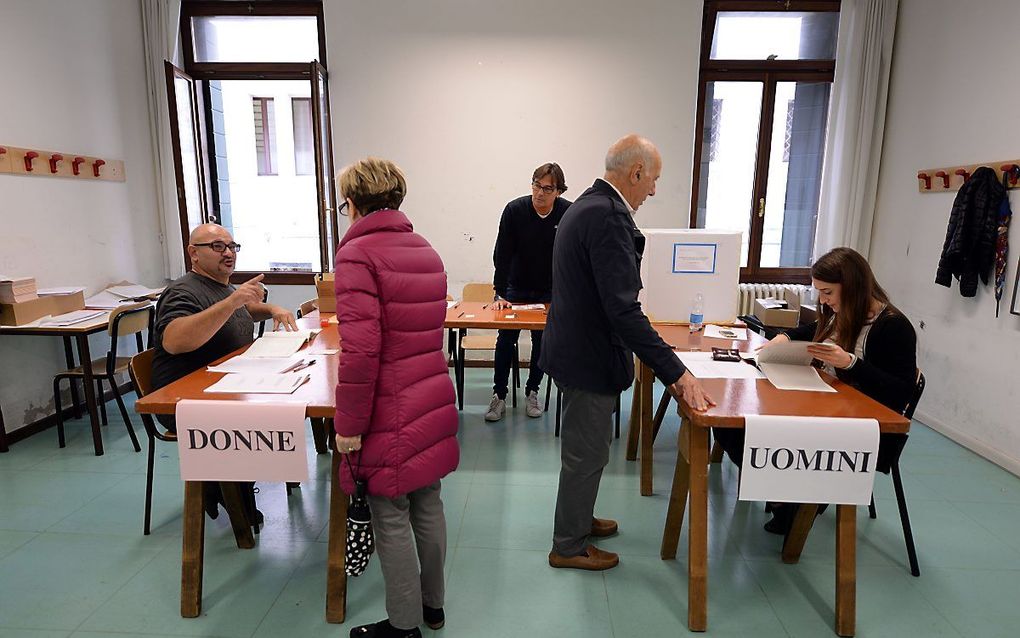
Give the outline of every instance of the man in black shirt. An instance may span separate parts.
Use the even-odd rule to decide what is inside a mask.
[[[264,275],[259,275],[235,288],[229,282],[240,247],[225,228],[216,224],[204,224],[197,227],[189,237],[188,251],[192,270],[170,284],[157,301],[154,331],[153,388],[158,389],[252,342],[255,322],[270,318],[274,319],[274,329],[282,325],[288,330],[297,330],[294,315],[284,307],[263,303],[264,290],[261,281]],[[173,416],[161,416],[160,421],[174,432],[176,428]]]
[[[507,204],[502,214],[493,256],[495,271],[493,283],[496,295],[493,308],[504,309],[514,304],[549,303],[552,295],[552,251],[557,226],[571,202],[559,196],[567,190],[562,169],[556,163],[545,163],[533,172],[532,195],[517,198]],[[505,413],[509,378],[520,330],[499,330],[495,352],[493,397],[485,416],[486,421],[500,421]],[[533,418],[541,417],[543,411],[537,398],[543,374],[538,365],[541,348],[542,330],[531,330],[532,347],[530,369],[526,385],[526,414]]]

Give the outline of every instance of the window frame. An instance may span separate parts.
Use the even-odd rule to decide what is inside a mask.
[[[762,100],[752,197],[748,211],[750,222],[748,265],[740,267],[740,282],[810,284],[810,267],[760,267],[764,222],[755,213],[757,200],[766,193],[775,108],[775,85],[780,82],[834,82],[835,60],[711,60],[711,50],[718,13],[734,11],[749,12],[840,12],[840,0],[705,0],[700,58],[689,228],[698,228],[698,202],[701,183],[701,167],[704,145],[706,108],[705,101],[708,83],[718,81],[763,83]]]
[[[213,119],[209,113],[211,101],[210,80],[300,80],[312,82],[314,78],[308,62],[196,62],[192,18],[206,16],[258,16],[275,17],[306,16],[315,17],[317,21],[319,65],[327,69],[324,17],[321,0],[183,0],[179,26],[184,69],[201,86],[199,111],[206,141],[213,139]],[[315,272],[268,271],[235,271],[230,279],[233,284],[242,283],[260,274],[264,275],[263,284],[314,285]],[[218,180],[213,145],[207,142],[203,147],[203,155],[206,183],[210,186],[205,189],[206,201],[210,221],[219,221],[214,214],[220,210],[218,189],[212,186]],[[329,247],[323,251],[320,238],[320,261],[324,271],[332,270]],[[334,227],[334,238],[338,224],[334,210],[329,220],[321,220],[321,213],[317,211],[320,230],[325,223]],[[187,235],[183,238],[186,256]],[[332,151],[330,139],[330,156]]]

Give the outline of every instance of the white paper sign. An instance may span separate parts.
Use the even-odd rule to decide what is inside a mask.
[[[716,266],[717,244],[711,243],[674,243],[673,273],[682,273],[687,274],[696,273],[711,274],[716,272]]]
[[[866,505],[870,503],[879,442],[879,423],[873,419],[773,416],[750,416],[745,416],[745,441],[740,479],[739,499],[747,501],[771,501],[805,503],[824,503]]]
[[[181,479],[188,481],[245,481],[300,482],[307,481],[309,476],[305,419],[306,405],[302,403],[263,403],[232,401],[181,400],[177,405],[176,413]]]

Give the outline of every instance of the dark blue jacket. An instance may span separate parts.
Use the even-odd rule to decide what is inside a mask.
[[[611,185],[598,179],[568,209],[559,225],[553,251],[553,294],[542,345],[540,367],[559,383],[569,387],[604,394],[616,394],[631,386],[634,376],[633,354],[647,363],[664,383],[672,384],[686,371],[672,350],[651,326],[637,299],[641,286],[639,266],[645,238],[637,228],[626,206]]]

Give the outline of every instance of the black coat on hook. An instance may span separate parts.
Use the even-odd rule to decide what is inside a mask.
[[[987,286],[995,259],[999,206],[1006,192],[995,171],[988,167],[979,167],[961,187],[953,204],[944,245],[937,269],[935,283],[950,288],[953,276],[960,280],[960,294],[965,297],[976,296],[978,276]]]

